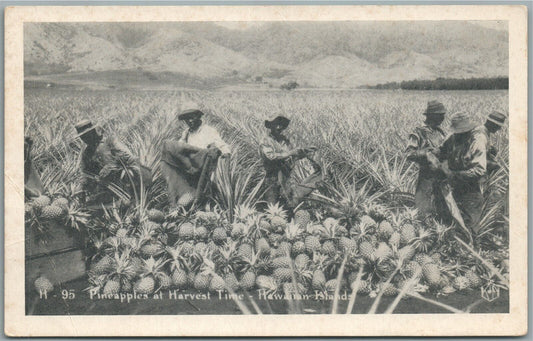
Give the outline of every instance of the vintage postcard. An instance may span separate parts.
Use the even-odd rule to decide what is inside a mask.
[[[519,6],[306,6],[44,7],[7,7],[5,19],[5,333],[10,336],[475,336],[523,335],[527,329],[527,8]]]

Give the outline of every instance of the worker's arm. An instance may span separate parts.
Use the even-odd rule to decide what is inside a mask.
[[[468,163],[468,167],[466,170],[456,171],[454,172],[453,176],[458,179],[466,181],[478,179],[486,174],[487,164],[487,160],[486,141],[484,135],[478,134],[474,139],[469,149],[469,153],[470,155]]]

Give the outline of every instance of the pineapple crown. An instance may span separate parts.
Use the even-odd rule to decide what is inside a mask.
[[[269,203],[265,212],[268,218],[271,219],[275,217],[279,217],[285,219],[287,218],[287,213],[283,208],[278,202],[274,203]]]
[[[159,276],[160,273],[163,272],[163,268],[165,265],[169,260],[170,259],[165,259],[161,258],[157,259],[151,257],[143,261],[143,276],[153,275],[155,277]]]
[[[284,232],[285,238],[290,241],[294,241],[298,239],[302,234],[303,233],[303,229],[293,220],[291,220],[287,225],[287,226]]]

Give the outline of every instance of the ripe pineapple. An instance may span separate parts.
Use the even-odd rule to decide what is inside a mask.
[[[44,276],[39,276],[34,282],[34,286],[36,290],[39,294],[46,294],[53,291],[54,287],[52,283],[49,279]]]
[[[224,277],[224,281],[227,287],[229,287],[231,290],[236,291],[240,289],[240,285],[238,280],[233,272],[228,272]],[[255,275],[253,279],[253,284],[255,284]]]
[[[339,284],[340,283],[336,280],[338,279],[333,279],[329,280],[325,283],[324,288],[329,292],[334,292]]]
[[[238,245],[238,255],[239,255],[243,258],[247,259],[251,259],[253,254],[253,249],[251,245],[246,243],[245,243]]]
[[[285,256],[286,255],[290,255],[291,253],[292,246],[289,242],[285,241],[283,241],[279,243],[278,249],[281,254]]]
[[[52,205],[48,205],[41,208],[41,218],[48,220],[57,220],[61,219],[64,215],[64,211],[61,207]]]
[[[416,233],[415,229],[413,225],[409,223],[405,223],[401,228],[400,233],[401,237],[400,242],[405,245],[409,243],[416,237]]]
[[[193,239],[194,235],[194,225],[188,222],[185,222],[180,226],[178,234],[179,238],[182,239],[188,240],[189,239]]]
[[[288,282],[292,280],[292,274],[291,269],[282,267],[280,267],[274,269],[273,274],[274,279],[279,283]]]
[[[305,239],[304,244],[305,242],[305,248],[307,253],[312,254],[313,252],[317,252],[320,251],[321,247],[320,241],[318,237],[313,235],[308,235]]]
[[[292,247],[291,251],[293,256],[296,256],[305,252],[306,251],[305,244],[303,241],[295,241],[292,246]]]
[[[439,285],[441,277],[441,273],[439,268],[436,264],[432,263],[427,263],[422,266],[422,273],[424,278],[430,286],[431,286],[435,287]]]
[[[391,247],[398,248],[401,240],[401,236],[399,232],[395,231],[391,234],[391,235],[388,241],[388,242]]]
[[[417,273],[419,277],[422,273],[422,268],[420,264],[418,262],[414,261],[410,261],[405,265],[404,270],[404,272],[407,277],[410,278],[414,277]]]
[[[243,274],[239,283],[243,290],[249,290],[253,289],[256,283],[256,276],[254,272],[249,270],[250,271],[247,271]]]
[[[187,272],[183,269],[177,269],[172,272],[172,284],[176,287],[180,289],[184,289],[187,288],[188,284]]]
[[[163,212],[157,209],[151,209],[147,211],[147,216],[149,220],[158,223],[163,223],[165,219],[165,216]]]
[[[232,225],[231,236],[234,240],[238,239],[244,236],[244,232],[246,228],[246,226],[244,223],[238,222],[240,223],[235,223]]]
[[[194,238],[198,240],[204,240],[207,238],[208,232],[205,226],[199,226],[194,229]]]
[[[51,205],[54,206],[60,207],[62,210],[62,214],[65,215],[68,213],[69,207],[69,200],[63,197],[57,197],[57,198],[53,200]]]
[[[366,280],[362,280],[360,283],[360,285],[357,292],[361,294],[369,294],[372,290],[371,284],[370,282]]]
[[[419,263],[422,266],[429,263],[435,263],[433,259],[429,256],[426,254],[420,253],[415,256],[415,261]]]
[[[193,193],[189,192],[188,192],[184,194],[178,199],[177,205],[178,203],[178,206],[187,207],[192,204],[192,203],[195,199],[195,195]]]
[[[210,279],[209,286],[208,290],[211,292],[216,292],[220,290],[225,290],[225,282],[223,278],[216,274]]]
[[[378,290],[382,291],[383,295],[386,296],[391,296],[396,295],[398,291],[396,287],[394,287],[394,285],[390,283],[386,284],[387,283],[380,283],[379,287],[378,285]]]
[[[349,254],[355,254],[357,251],[357,242],[354,240],[350,238],[345,237],[341,237],[339,240],[339,245],[341,250],[346,253]]]
[[[92,268],[91,270],[96,274],[102,274],[107,272],[113,269],[114,263],[114,261],[110,256],[106,255],[105,256],[101,258],[98,262],[94,263],[93,262]]]
[[[31,203],[35,209],[39,211],[44,207],[48,205],[50,205],[51,201],[49,197],[45,195],[41,195],[41,196],[34,198]]]
[[[378,235],[384,240],[388,240],[392,235],[395,232],[390,222],[386,220],[384,220],[380,222],[378,226]]]
[[[279,216],[275,216],[270,220],[271,230],[272,232],[277,233],[283,232],[287,224],[287,221],[283,218]]]
[[[275,268],[273,269],[280,268],[290,268],[292,260],[288,257],[277,257],[279,258],[275,258],[272,262],[272,266]]]
[[[299,210],[295,212],[294,219],[295,222],[299,227],[304,228],[308,225],[311,220],[311,218],[309,212],[305,210]]]
[[[162,244],[156,241],[150,241],[142,246],[141,248],[141,252],[144,256],[148,257],[152,257],[156,256],[160,254],[164,251]]]
[[[120,282],[114,279],[111,279],[107,281],[103,289],[103,294],[106,295],[114,295],[119,293],[120,291]]]
[[[322,244],[321,251],[322,253],[327,255],[330,256],[334,256],[336,252],[336,248],[335,243],[331,240],[327,240]]]
[[[258,238],[260,239],[256,239],[255,247],[257,252],[259,252],[259,254],[269,254],[271,250],[270,246],[268,242],[265,238]]]
[[[159,285],[161,289],[167,289],[171,287],[172,283],[172,279],[170,276],[163,272],[162,272],[158,274],[157,278]]]
[[[199,291],[205,291],[209,289],[210,278],[207,274],[203,273],[200,273],[195,276],[194,281],[194,288]]]
[[[207,248],[207,244],[206,244],[203,242],[198,242],[194,244],[194,253],[198,254],[202,254]]]
[[[226,229],[222,227],[219,227],[214,229],[212,237],[214,242],[217,243],[222,243],[226,241],[227,240],[227,236]]]
[[[398,250],[398,257],[404,261],[406,261],[410,260],[414,257],[415,253],[415,249],[410,245],[407,245]]]
[[[312,279],[312,288],[315,290],[323,290],[326,284],[326,277],[324,273],[321,269],[317,269],[313,272]]]
[[[453,286],[456,290],[461,291],[470,288],[470,283],[469,279],[465,276],[457,276],[453,281]]]
[[[367,215],[363,215],[360,219],[360,225],[362,225],[362,227],[366,229],[371,228],[376,228],[377,226],[377,225],[376,221],[369,216]]]
[[[134,285],[134,292],[141,294],[152,294],[155,288],[155,281],[153,277],[151,276],[146,276],[148,277],[143,277],[138,280]]]
[[[386,207],[382,205],[374,203],[371,203],[371,204],[367,206],[365,211],[366,211],[369,216],[377,222],[381,222],[388,218],[389,218],[390,214]]]
[[[480,277],[475,271],[471,270],[470,270],[466,272],[465,276],[469,281],[471,289],[472,288],[477,288],[481,286],[482,285],[482,281]]]
[[[362,241],[359,245],[359,250],[361,255],[366,259],[371,259],[373,256],[375,251],[373,246],[370,242],[366,241]]]
[[[308,266],[310,262],[310,258],[304,253],[297,255],[294,261],[294,264],[297,269],[304,269]]]

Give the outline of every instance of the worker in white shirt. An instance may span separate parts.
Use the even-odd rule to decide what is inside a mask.
[[[187,200],[180,200],[182,196],[189,192],[197,192],[198,183],[201,179],[203,167],[208,166],[208,179],[216,168],[216,162],[219,156],[224,158],[230,155],[230,148],[222,139],[216,129],[202,122],[203,112],[197,109],[191,109],[183,112],[178,115],[178,119],[186,123],[187,127],[178,141],[174,140],[167,140],[164,144],[162,154],[162,171],[167,181],[169,197],[171,204],[177,204],[185,205],[189,203],[191,198],[190,194],[186,195]],[[206,164],[207,156],[209,156],[209,165]]]

